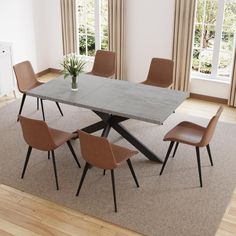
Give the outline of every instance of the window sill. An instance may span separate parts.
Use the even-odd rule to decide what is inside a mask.
[[[93,62],[94,61],[94,57],[89,56],[79,55],[79,57],[83,60],[87,62]]]
[[[216,83],[230,84],[230,80],[228,81],[226,81],[218,79],[211,79],[195,76],[191,76],[191,79],[195,79],[198,80],[211,82]]]

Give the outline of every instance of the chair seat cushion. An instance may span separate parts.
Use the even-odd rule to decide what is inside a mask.
[[[57,147],[61,146],[62,145],[66,142],[73,138],[78,134],[76,134],[70,133],[55,129],[51,128],[48,130],[50,130],[52,137],[53,140]]]
[[[173,141],[181,143],[190,144],[188,145],[198,146],[201,141],[206,129],[206,128],[196,124],[190,122],[186,122],[186,121],[180,123],[172,129],[165,135],[164,140],[165,141]]]
[[[139,152],[135,150],[131,150],[114,144],[111,144],[112,151],[117,163],[121,163],[122,161],[126,160],[135,155]]]
[[[26,84],[24,89],[20,88],[22,89],[20,91],[24,93],[26,93],[28,91],[41,85],[44,84],[44,83],[37,81],[35,83],[29,84],[26,86]]]

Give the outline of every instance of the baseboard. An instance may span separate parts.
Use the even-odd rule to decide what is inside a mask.
[[[228,104],[228,100],[226,99],[215,97],[203,95],[200,94],[190,93],[190,98],[193,98],[206,101],[218,103],[223,104]]]
[[[53,73],[61,74],[62,72],[62,70],[53,68],[49,68],[50,72]]]
[[[61,74],[62,71],[58,69],[53,68],[49,68],[47,69],[42,71],[36,74],[36,78],[43,76],[49,73],[54,73]]]
[[[50,71],[49,67],[48,69],[42,71],[38,73],[36,73],[36,78],[40,77],[49,73]]]

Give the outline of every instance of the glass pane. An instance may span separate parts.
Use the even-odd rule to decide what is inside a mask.
[[[218,0],[206,0],[205,18],[204,21],[205,23],[215,25],[217,16],[218,6]]]
[[[231,53],[221,52],[220,53],[219,63],[218,70],[218,75],[220,76],[229,77],[231,73],[231,69],[232,55]]]
[[[199,71],[200,62],[199,58],[200,54],[200,50],[196,49],[194,49],[193,52],[192,68],[192,71]]]
[[[107,24],[108,24],[108,0],[101,0],[101,13],[100,11],[101,23],[102,25]]]
[[[235,31],[236,15],[236,1],[234,0],[235,1],[231,0],[233,1],[226,1],[225,5],[224,14],[224,20],[223,25],[229,27],[233,32]]]
[[[203,33],[202,46],[202,48],[207,49],[212,49],[214,47],[215,33],[215,27],[210,25],[205,25]]]
[[[86,6],[87,14],[93,14],[94,15],[95,8],[94,4],[94,0],[86,0]]]
[[[200,72],[206,74],[211,74],[212,66],[212,64],[213,52],[208,50],[202,50],[200,54],[200,59],[201,63],[200,64]]]
[[[221,50],[233,51],[231,50],[233,50],[234,42],[234,32],[230,31],[230,28],[224,27],[223,28],[223,29],[221,41]]]
[[[101,45],[100,45],[102,50],[107,50],[109,49],[108,30],[108,0],[101,0],[101,10],[100,14],[101,26],[101,36],[100,34],[101,41]]]
[[[109,45],[109,42],[108,37],[103,37],[101,43],[101,49],[104,50],[109,50],[108,43]]]
[[[85,26],[84,25],[80,25],[79,28],[79,34],[85,34]]]
[[[80,35],[79,38],[79,45],[80,55],[86,55],[86,36],[84,35]]]
[[[196,18],[196,22],[199,23],[203,23],[204,10],[204,6],[205,0],[198,0],[197,3]]]
[[[95,35],[88,35],[87,37],[88,51],[88,56],[94,56],[95,54]]]
[[[108,26],[106,25],[101,25],[101,35],[104,36],[108,37]]]
[[[200,47],[201,43],[202,33],[202,25],[197,24],[196,26],[195,24],[195,28],[194,41],[194,47]]]
[[[94,29],[95,25],[95,16],[91,14],[88,14],[87,17],[87,24],[89,27],[93,27]]]

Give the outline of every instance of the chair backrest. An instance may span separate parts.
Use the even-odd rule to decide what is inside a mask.
[[[54,142],[50,131],[47,125],[44,121],[36,120],[28,118],[21,116],[19,116],[19,120],[22,128],[23,136],[27,144],[32,147],[40,150],[47,151],[53,150],[57,147]]]
[[[31,64],[29,61],[25,61],[20,63],[19,63],[13,66],[13,67],[15,74],[19,91],[23,93],[24,93],[29,90],[32,86],[33,85],[37,82],[35,74]]]
[[[146,81],[143,83],[161,87],[169,87],[173,82],[173,70],[174,64],[173,60],[158,58],[152,58],[152,60],[150,66],[148,75]]]
[[[104,169],[113,169],[118,166],[117,165],[112,151],[111,146],[107,139],[103,137],[99,137],[88,134],[82,131],[78,131],[79,134],[80,144],[82,156],[85,160],[85,161],[93,166],[98,167]]]
[[[94,61],[93,67],[91,73],[91,74],[104,77],[110,77],[114,75],[115,73],[115,63],[116,61],[114,52],[101,50],[97,50]]]
[[[213,116],[209,122],[204,135],[203,136],[203,137],[200,143],[200,146],[204,146],[208,145],[211,139],[212,138],[220,116],[223,110],[223,106],[220,106],[215,116]]]

